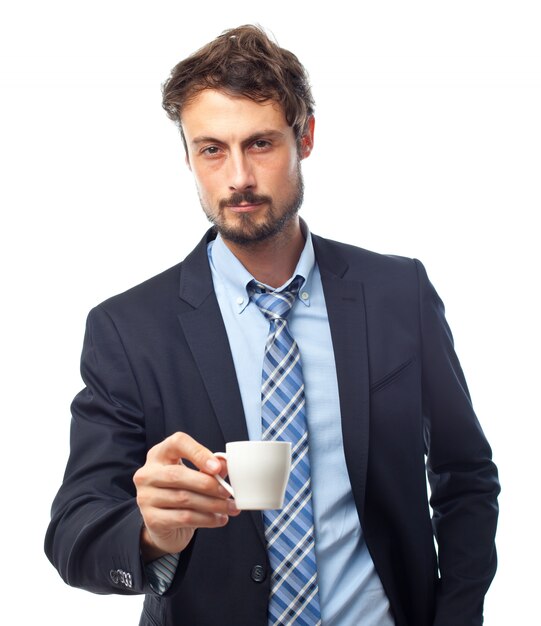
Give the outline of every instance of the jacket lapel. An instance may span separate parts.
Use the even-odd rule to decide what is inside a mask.
[[[315,253],[321,275],[333,344],[338,381],[344,450],[350,480],[361,523],[363,522],[368,454],[369,430],[369,380],[367,335],[364,292],[362,283],[346,279],[348,265],[342,256],[338,245],[313,235]]]
[[[212,278],[207,255],[207,245],[212,237],[212,231],[209,232],[183,264],[180,281],[180,298],[189,304],[191,308],[179,314],[179,321],[200,372],[209,397],[223,434],[224,442],[242,440],[248,437],[243,407],[230,348],[225,328],[213,287]]]
[[[199,369],[207,392],[223,434],[224,442],[245,440],[249,439],[244,411],[233,360],[225,327],[214,291],[207,253],[207,244],[215,236],[211,228],[197,247],[185,260],[182,266],[179,297],[193,307],[177,316],[195,361]],[[251,515],[261,540],[265,546],[263,525],[261,514],[255,510]]]

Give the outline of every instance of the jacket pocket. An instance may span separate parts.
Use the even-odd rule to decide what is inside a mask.
[[[407,368],[415,361],[415,357],[411,357],[387,374],[374,383],[370,388],[370,393],[374,394],[393,382],[402,375]]]

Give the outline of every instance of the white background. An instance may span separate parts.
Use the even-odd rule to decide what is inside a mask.
[[[96,303],[176,263],[192,249],[207,227],[183,159],[180,137],[161,109],[160,86],[174,64],[227,28],[255,21],[273,32],[281,45],[294,51],[308,68],[317,105],[316,147],[304,166],[307,193],[302,213],[314,232],[376,250],[421,258],[443,298],[479,417],[492,444],[503,487],[498,542],[501,567],[486,600],[486,625],[535,624],[539,591],[537,428],[539,412],[539,227],[535,220],[541,207],[541,15],[536,1],[372,2],[347,3],[335,0],[319,11],[312,2],[178,2],[21,0],[0,13],[1,296],[2,478],[2,603],[16,611],[12,624],[137,624],[141,598],[98,596],[66,587],[43,555],[42,544],[52,499],[60,483],[68,449],[69,403],[81,386],[78,364],[86,314]]]

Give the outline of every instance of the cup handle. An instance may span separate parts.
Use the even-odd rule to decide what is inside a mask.
[[[214,477],[220,484],[222,486],[228,491],[233,498],[235,497],[233,489],[230,484],[225,481],[219,474],[215,474]],[[227,460],[227,454],[224,452],[213,452],[214,456]]]

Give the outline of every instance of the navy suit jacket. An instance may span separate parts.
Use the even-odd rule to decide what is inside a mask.
[[[138,550],[142,519],[135,500],[133,474],[145,461],[147,450],[175,431],[184,431],[212,450],[223,450],[226,442],[248,438],[242,403],[226,332],[214,291],[206,248],[212,229],[184,262],[93,309],[88,318],[81,369],[86,386],[72,404],[71,452],[62,486],[54,501],[45,552],[68,584],[98,593],[146,593],[141,625],[266,626],[270,578],[260,513],[244,512],[221,529],[199,529],[182,556],[172,587],[162,598],[151,591]],[[367,544],[391,605],[397,626],[481,626],[483,598],[497,567],[494,540],[499,486],[491,451],[475,415],[440,301],[419,261],[383,255],[312,236],[325,294],[337,369],[345,457],[353,494]],[[427,495],[426,470],[431,484],[432,521]]]

